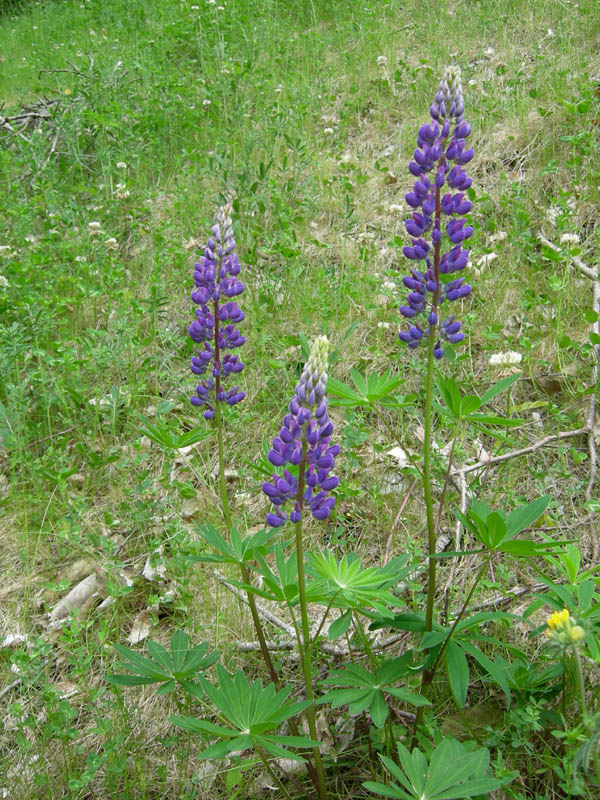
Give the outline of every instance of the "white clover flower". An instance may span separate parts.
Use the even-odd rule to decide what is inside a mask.
[[[391,328],[391,323],[387,322],[378,322],[377,324],[377,328],[387,330]]]
[[[93,221],[88,223],[88,232],[90,236],[95,236],[99,234],[101,230],[101,223],[97,221]]]
[[[330,127],[327,127],[323,129],[323,133],[329,135],[333,134],[334,133],[334,129]]]
[[[397,283],[387,280],[382,283],[382,287],[383,289],[387,289],[391,291],[397,291],[398,288],[396,284]]]
[[[6,289],[9,287],[9,283],[5,276],[4,276],[0,274],[0,288],[2,289]]]
[[[127,169],[127,165],[125,162],[121,161],[120,161],[116,163],[116,168],[119,169]]]
[[[506,352],[501,352],[493,354],[489,359],[489,363],[491,366],[502,367],[502,368],[516,366],[522,362],[522,354],[515,351],[510,351]]]
[[[498,257],[496,253],[492,252],[491,253],[485,254],[479,257],[476,261],[477,266],[481,269],[482,268],[489,266],[490,263]]]
[[[405,208],[401,205],[397,204],[390,204],[389,207],[389,211],[393,213],[403,212]]]
[[[115,196],[119,199],[127,199],[130,195],[130,191],[126,187],[126,183],[117,183],[116,186]]]
[[[560,244],[580,244],[580,238],[578,234],[570,233],[566,233],[560,236]]]
[[[87,260],[85,256],[76,256],[74,260],[78,263],[86,263]]]
[[[377,57],[377,65],[380,67],[386,67],[388,63],[388,59],[385,55],[381,55]]]
[[[212,104],[212,102],[210,99],[206,98],[202,100],[202,105],[206,107]]]
[[[105,243],[106,248],[109,250],[117,250],[118,248],[118,242],[116,238],[112,237],[108,239],[107,239]]]

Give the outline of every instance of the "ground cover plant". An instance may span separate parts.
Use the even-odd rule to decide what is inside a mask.
[[[2,505],[0,615],[0,793],[6,797],[428,797],[558,798],[599,796],[597,414],[599,311],[598,253],[600,20],[593,2],[409,4],[386,2],[118,2],[0,4],[0,501]]]

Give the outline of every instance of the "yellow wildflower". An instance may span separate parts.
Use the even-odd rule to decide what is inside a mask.
[[[575,620],[571,618],[567,609],[554,612],[547,620],[546,636],[552,638],[555,642],[564,646],[574,645],[584,638],[585,634],[585,630],[580,626],[575,624]]]

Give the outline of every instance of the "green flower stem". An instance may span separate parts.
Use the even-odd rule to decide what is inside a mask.
[[[374,653],[367,636],[361,623],[355,611],[353,613],[352,620],[354,628],[362,642],[365,651],[374,670],[377,670],[378,664]]]
[[[302,518],[295,525],[296,548],[298,577],[299,604],[301,613],[302,637],[298,639],[298,646],[303,668],[306,698],[310,703],[307,709],[307,716],[310,736],[313,740],[318,741],[315,715],[311,652],[310,629],[307,607],[304,565],[304,554],[302,532]],[[313,751],[314,761],[318,777],[318,790],[320,800],[327,800],[327,792],[323,767],[319,747],[315,747]],[[302,512],[305,485],[305,470],[307,447],[306,439],[303,440],[302,457],[299,466],[298,488],[296,498]]]
[[[576,666],[577,686],[579,698],[581,720],[585,722],[585,719],[587,715],[587,707],[585,695],[585,681],[582,660],[577,646],[573,646]]]
[[[339,589],[331,598],[327,607],[324,613],[318,628],[312,640],[312,645],[314,645],[320,634],[331,609],[339,593]]]
[[[219,481],[223,515],[228,531],[231,531],[231,518],[225,478],[225,467],[222,418],[220,404],[217,400],[215,411],[215,419],[217,431],[219,470]],[[262,656],[271,680],[278,691],[281,687],[281,683],[268,649],[264,632],[257,609],[255,596],[247,590],[246,594],[254,626]],[[307,770],[316,788],[319,788],[319,777],[311,761],[307,758]],[[249,584],[251,579],[250,573],[246,565],[241,564],[240,567],[244,583]],[[289,725],[292,734],[296,736],[300,735],[295,720],[291,719]]]
[[[434,513],[432,491],[432,476],[431,461],[433,436],[432,415],[434,359],[435,336],[429,335],[427,339],[427,359],[425,389],[424,452],[423,459],[423,484],[427,523],[428,555],[428,569],[425,632],[430,632],[432,628],[436,586],[436,527]],[[436,285],[439,287],[441,254],[440,241],[434,244],[433,268]],[[416,746],[416,733],[423,720],[424,706],[419,706],[416,715],[411,747]],[[421,693],[426,697],[433,678],[428,669],[422,674]],[[436,187],[435,194],[436,205],[435,214],[438,223],[441,217],[441,199],[440,188]],[[437,314],[440,297],[439,288],[433,294],[431,311]],[[440,164],[444,163],[443,157]]]
[[[231,529],[231,517],[227,492],[225,476],[223,433],[222,417],[221,413],[220,402],[216,400],[215,407],[215,419],[217,431],[219,469],[219,482],[223,516],[227,527],[228,533]]]
[[[430,671],[432,681],[435,674],[447,647],[454,633],[457,626],[464,616],[474,592],[490,562],[494,551],[490,551],[487,558],[482,564],[478,572],[465,601],[459,613],[455,619],[451,628],[448,634],[444,640]]]

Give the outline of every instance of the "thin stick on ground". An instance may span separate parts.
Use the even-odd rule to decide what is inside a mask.
[[[539,449],[553,442],[585,435],[589,434],[589,429],[587,425],[584,427],[551,435],[541,439],[529,446],[480,461],[475,464],[461,467],[462,471],[465,475],[474,471],[485,468],[490,465],[499,463],[534,452]]]

